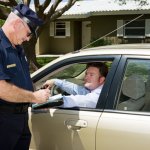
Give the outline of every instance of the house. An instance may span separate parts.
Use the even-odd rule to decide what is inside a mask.
[[[129,0],[124,1],[116,0],[85,0],[83,1],[78,1],[67,11],[59,18],[55,22],[51,22],[44,30],[40,36],[38,40],[37,45],[38,45],[36,50],[37,54],[63,54],[77,50],[85,47],[90,46],[89,43],[95,40],[100,38],[99,43],[103,39],[103,43],[113,44],[130,43],[146,43],[150,42],[150,0],[141,0],[143,1]],[[61,3],[62,6],[65,2]]]

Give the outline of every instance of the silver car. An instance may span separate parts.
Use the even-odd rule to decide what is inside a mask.
[[[64,79],[82,85],[87,63],[92,62],[105,62],[109,68],[108,74],[97,104],[96,108],[79,108],[81,107],[66,108],[60,107],[62,100],[53,101],[38,108],[29,108],[29,124],[32,134],[32,138],[30,148],[30,150],[143,150],[147,150],[150,146],[150,44],[133,44],[131,45],[126,45],[106,46],[91,48],[79,51],[76,51],[62,56],[46,65],[32,74],[32,79],[36,90],[40,89],[46,80],[54,78]],[[63,94],[67,94],[58,87],[54,86],[51,91],[51,95]]]

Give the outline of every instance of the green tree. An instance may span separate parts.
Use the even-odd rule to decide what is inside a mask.
[[[61,8],[62,9],[57,9],[60,2],[64,1],[62,0],[42,0],[43,2],[41,5],[40,0],[32,0],[35,7],[35,10],[39,17],[43,19],[45,23],[45,24],[39,28],[38,27],[37,34],[39,36],[45,27],[45,26],[49,25],[50,22],[53,21],[59,17],[66,11],[71,7],[72,7],[77,0],[65,0],[67,1],[66,5]],[[12,7],[16,6],[19,2],[21,2],[29,6],[31,4],[31,0],[0,0],[0,19],[3,19],[0,21],[0,25],[2,25],[4,21],[2,20],[5,20],[10,12]],[[30,41],[24,44],[24,48],[29,62],[30,64],[35,70],[38,69],[39,66],[37,62],[36,63],[35,47],[37,40],[34,36]],[[115,2],[120,4],[121,5],[125,5],[127,0],[114,0]],[[145,5],[147,4],[147,0],[134,0],[140,3],[138,4],[140,5]],[[50,4],[52,4],[48,11],[47,10],[47,14],[43,13]]]
[[[62,0],[43,0],[41,5],[40,0],[33,0],[33,4],[35,7],[35,11],[39,17],[43,19],[45,23],[44,25],[38,28],[37,32],[37,36],[39,36],[41,32],[42,32],[45,27],[45,26],[49,25],[50,22],[53,21],[59,17],[73,5],[77,1],[75,0],[67,0],[67,3],[61,9],[57,9],[60,2],[62,2]],[[3,20],[6,20],[7,17],[10,12],[12,7],[16,6],[19,2],[21,2],[29,6],[31,4],[31,0],[0,0],[0,18],[2,21],[0,21],[0,25],[2,25],[3,24]],[[35,37],[32,37],[30,41],[25,43],[24,46],[23,44],[25,50],[28,61],[34,70],[38,69],[39,65],[36,60],[35,49],[35,47],[37,40]],[[46,9],[50,4],[52,4],[50,8],[49,9],[46,14],[44,12]]]
[[[4,24],[4,20],[0,19],[0,27]]]

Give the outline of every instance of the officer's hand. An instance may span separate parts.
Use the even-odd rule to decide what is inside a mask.
[[[50,90],[48,89],[40,89],[42,90],[35,91],[33,94],[35,98],[36,99],[32,102],[37,103],[42,103],[46,102],[49,98],[50,94]]]
[[[43,88],[46,88],[51,89],[51,88],[54,84],[54,80],[56,79],[50,79],[52,80],[48,80],[43,84]]]

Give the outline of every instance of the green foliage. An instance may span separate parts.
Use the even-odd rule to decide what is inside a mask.
[[[3,25],[5,21],[1,19],[0,20],[0,27],[2,27],[2,25]]]
[[[132,63],[128,65],[128,70],[127,68],[126,76],[132,76],[130,75],[137,73],[135,74],[142,75],[147,75],[148,73],[147,67],[143,64]]]
[[[96,40],[97,39],[93,39],[92,38],[90,47],[94,47],[107,45],[111,45],[113,43],[111,41],[106,39],[102,39]],[[95,42],[94,43],[94,41],[95,41]]]
[[[37,62],[42,66],[46,65],[48,63],[53,60],[57,58],[58,57],[37,57]]]
[[[63,70],[51,77],[54,78],[64,79],[69,78],[73,78],[80,74],[81,73],[86,69],[86,64],[75,64],[71,66],[70,67]]]

